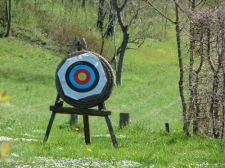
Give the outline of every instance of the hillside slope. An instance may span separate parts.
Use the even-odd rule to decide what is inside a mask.
[[[148,41],[144,46],[137,50],[128,50],[125,60],[124,75],[123,86],[115,89],[112,96],[107,102],[107,107],[113,111],[112,117],[112,121],[119,139],[120,149],[118,150],[113,149],[109,138],[104,120],[95,117],[91,118],[91,127],[93,144],[90,146],[85,146],[83,138],[83,133],[70,128],[68,125],[68,115],[57,115],[49,140],[47,144],[43,144],[42,141],[50,114],[48,110],[49,106],[53,103],[56,95],[56,90],[54,84],[54,74],[57,65],[63,57],[52,52],[24,42],[17,39],[0,39],[0,90],[6,90],[11,99],[7,102],[0,102],[0,137],[6,137],[11,138],[12,148],[12,153],[9,157],[0,160],[0,164],[4,167],[14,167],[19,165],[42,166],[56,166],[62,158],[74,159],[85,158],[97,158],[101,167],[120,167],[129,165],[123,160],[130,160],[138,162],[144,167],[148,165],[152,165],[156,167],[173,167],[206,165],[221,167],[225,165],[224,158],[224,141],[216,140],[203,137],[186,137],[182,135],[181,128],[182,119],[177,85],[178,77],[178,69],[175,46],[173,41],[162,42],[152,41]],[[132,121],[131,127],[121,130],[118,129],[119,112],[130,112]],[[163,132],[165,122],[169,122],[171,126],[171,134],[167,134]],[[66,161],[64,166],[72,166],[70,161]],[[84,162],[92,163],[95,160],[88,161],[84,159]]]

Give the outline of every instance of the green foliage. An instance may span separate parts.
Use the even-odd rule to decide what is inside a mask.
[[[75,0],[72,5],[70,1],[64,1],[63,5],[60,1],[38,1],[35,5],[34,1],[17,1],[19,2],[14,4],[14,35],[20,37],[24,35],[27,37],[27,32],[34,32],[30,35],[31,37],[28,39],[33,39],[32,34],[35,35],[39,34],[40,31],[42,35],[38,35],[38,39],[41,39],[45,41],[49,44],[56,44],[60,49],[60,51],[65,53],[69,48],[74,37],[76,36],[85,38],[90,50],[94,51],[99,52],[101,47],[101,37],[100,33],[95,29],[96,25],[97,15],[96,17],[97,11],[93,10],[93,4],[89,3],[87,4],[85,9],[79,7],[79,3]],[[113,54],[112,39],[107,39],[103,55],[108,58],[112,57]],[[20,31],[22,27],[23,31]]]

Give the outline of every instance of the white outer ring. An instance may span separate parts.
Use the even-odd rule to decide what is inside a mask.
[[[78,100],[91,96],[96,95],[101,93],[107,81],[106,75],[101,63],[98,57],[93,54],[89,52],[80,55],[69,58],[66,60],[59,70],[57,74],[63,91],[65,95],[73,99]],[[74,63],[79,61],[85,61],[90,63],[95,66],[99,73],[99,81],[97,85],[93,90],[87,92],[83,92],[81,93],[73,90],[67,85],[66,78],[66,72],[68,68],[69,67]]]

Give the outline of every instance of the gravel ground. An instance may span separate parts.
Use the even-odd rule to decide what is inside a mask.
[[[109,168],[118,167],[124,168],[129,167],[138,167],[142,165],[143,164],[134,161],[126,160],[116,161],[118,160],[102,160],[94,158],[77,158],[79,159],[66,158],[58,160],[48,157],[48,158],[43,157],[39,157],[38,160],[45,163],[48,168],[48,166],[61,167],[59,168],[68,167],[105,167]]]

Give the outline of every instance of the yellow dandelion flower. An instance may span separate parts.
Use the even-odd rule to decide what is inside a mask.
[[[12,148],[12,144],[10,142],[7,142],[3,143],[0,147],[0,158],[7,157],[11,152]]]
[[[9,101],[10,97],[6,95],[6,91],[0,91],[0,102],[5,102]]]

